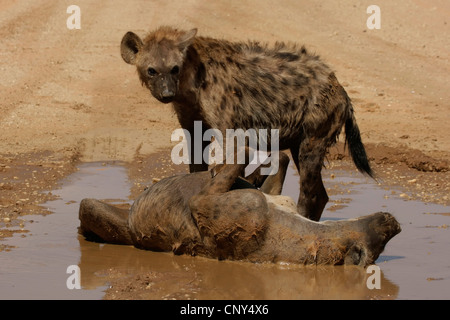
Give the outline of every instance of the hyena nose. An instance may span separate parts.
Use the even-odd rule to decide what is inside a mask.
[[[173,90],[165,89],[161,92],[162,98],[171,98],[175,96],[175,92]]]

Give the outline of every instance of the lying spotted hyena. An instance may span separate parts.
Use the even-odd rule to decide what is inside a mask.
[[[280,158],[280,169],[277,174],[261,180],[256,176],[252,175],[255,180],[245,181],[241,177],[245,164],[226,164],[218,171],[190,173],[166,178],[152,185],[137,198],[130,210],[120,209],[94,199],[83,199],[79,209],[80,231],[89,239],[111,243],[133,245],[140,248],[157,251],[171,251],[177,254],[199,255],[210,258],[240,260],[254,262],[286,262],[298,264],[353,264],[365,266],[374,262],[392,237],[400,232],[400,226],[394,217],[388,213],[379,212],[356,219],[336,221],[314,222],[299,215],[294,201],[280,194],[289,160],[286,155]],[[262,185],[254,182],[261,181]]]
[[[327,150],[336,140],[345,124],[346,139],[353,161],[359,170],[372,176],[372,172],[363,146],[350,99],[336,78],[334,73],[318,56],[295,44],[277,43],[272,46],[255,42],[233,42],[205,37],[196,37],[197,29],[186,31],[177,30],[170,27],[162,27],[150,33],[142,41],[136,34],[129,32],[122,38],[121,49],[122,58],[128,63],[136,65],[140,80],[160,102],[172,103],[182,128],[189,130],[193,145],[194,120],[203,121],[203,131],[211,128],[220,129],[225,137],[225,129],[279,129],[279,150],[290,149],[300,175],[299,212],[305,217],[318,221],[328,200],[321,176],[321,171]],[[192,164],[194,148],[190,148],[190,172],[207,170],[207,163]],[[209,142],[197,141],[205,147]]]

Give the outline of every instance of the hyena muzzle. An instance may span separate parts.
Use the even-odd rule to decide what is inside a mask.
[[[298,203],[299,213],[306,217],[318,221],[328,200],[321,176],[324,158],[329,147],[335,143],[343,126],[345,126],[346,142],[355,165],[361,172],[373,176],[361,138],[350,99],[333,72],[317,55],[309,53],[304,47],[293,43],[278,42],[271,46],[257,42],[233,42],[206,37],[196,36],[197,30],[183,31],[168,27],[161,27],[146,36],[143,40],[133,32],[125,33],[121,45],[121,54],[125,62],[136,66],[141,83],[147,87],[155,98],[164,103],[172,103],[182,128],[189,131],[192,140],[190,146],[194,144],[194,121],[202,121],[203,129],[216,128],[225,134],[225,129],[279,129],[279,150],[289,149],[300,175],[300,191]],[[207,170],[209,165],[192,163],[194,147],[190,147],[191,162],[190,172]],[[210,142],[200,141],[203,150]]]

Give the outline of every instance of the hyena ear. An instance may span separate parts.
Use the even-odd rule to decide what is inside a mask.
[[[131,32],[127,32],[122,39],[121,44],[121,55],[123,59],[126,63],[134,65],[135,64],[136,56],[140,49],[142,48],[143,44],[142,40],[135,33]]]
[[[197,32],[197,28],[195,28],[185,33],[179,37],[177,43],[176,43],[180,50],[180,51],[184,52],[193,42],[195,36]]]

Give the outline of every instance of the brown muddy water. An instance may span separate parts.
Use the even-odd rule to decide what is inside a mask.
[[[79,171],[65,179],[62,189],[51,191],[60,198],[44,204],[53,214],[46,216],[25,216],[26,228],[31,232],[17,235],[8,240],[8,244],[16,247],[9,251],[0,252],[0,299],[102,299],[109,284],[106,278],[109,270],[125,270],[128,275],[144,272],[155,272],[168,275],[169,279],[160,284],[157,298],[198,299],[450,299],[450,207],[410,200],[402,191],[384,187],[354,171],[335,168],[324,170],[323,176],[330,198],[322,219],[332,220],[353,218],[378,211],[389,211],[401,222],[402,232],[390,241],[376,263],[380,270],[380,289],[368,287],[367,282],[373,274],[361,267],[309,267],[290,265],[256,264],[215,260],[139,250],[133,247],[94,243],[86,241],[77,232],[79,202],[86,197],[104,199],[116,204],[131,203],[128,199],[130,187],[126,170],[120,163],[86,163],[79,166]],[[298,177],[290,168],[283,193],[298,200]],[[81,289],[68,289],[67,281],[71,274],[66,271],[72,265],[79,266],[81,273]],[[195,276],[187,280],[177,276],[169,277],[186,271]],[[22,226],[8,226],[2,223],[0,227],[14,229]],[[188,285],[180,289],[180,281],[189,281]]]

